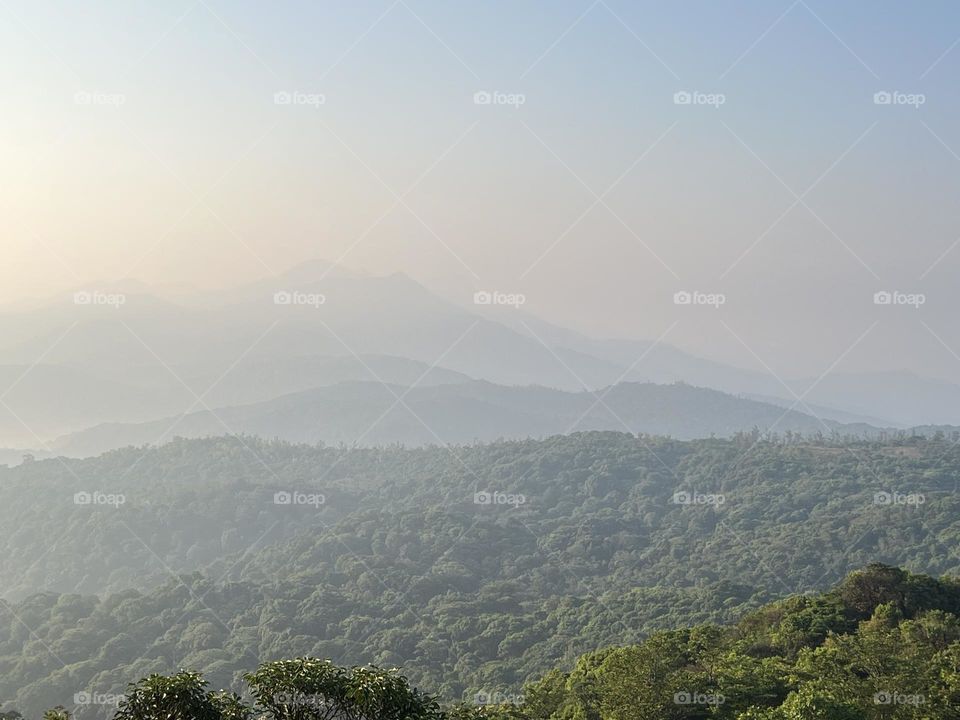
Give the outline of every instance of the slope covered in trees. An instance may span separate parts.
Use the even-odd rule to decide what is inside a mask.
[[[0,697],[33,714],[82,692],[118,694],[129,679],[188,667],[204,671],[217,686],[226,686],[259,661],[299,655],[328,657],[339,663],[401,666],[415,684],[448,699],[468,697],[486,688],[516,694],[524,683],[597,647],[637,642],[654,631],[700,623],[730,623],[773,598],[828,587],[851,570],[877,560],[936,575],[960,574],[956,488],[960,465],[952,441],[941,438],[846,443],[750,437],[684,442],[614,433],[587,433],[545,440],[459,447],[354,449],[295,446],[236,437],[174,443],[159,449],[119,451],[84,461],[46,461],[0,470],[0,532],[9,551],[0,560],[0,573],[10,601],[0,616]],[[77,492],[124,496],[124,503],[74,503]]]
[[[401,674],[372,667],[341,668],[327,660],[301,658],[266,662],[252,672],[236,675],[230,689],[213,692],[201,674],[185,671],[169,676],[154,674],[130,683],[114,708],[98,707],[95,711],[122,720],[325,720],[566,720],[572,718],[603,720],[878,720],[898,719],[955,720],[960,714],[960,579],[914,575],[898,568],[875,564],[853,573],[827,593],[792,596],[757,609],[732,625],[703,624],[658,632],[636,644],[621,644],[587,653],[569,667],[554,668],[523,688],[487,687],[465,702],[438,699],[412,686]],[[77,717],[93,716],[89,706],[79,706]],[[46,717],[65,719],[63,707]]]
[[[574,717],[619,720],[680,720],[688,718],[723,718],[731,720],[877,720],[893,718],[955,719],[960,716],[960,586],[957,578],[932,579],[880,564],[853,573],[832,591],[820,595],[794,596],[754,611],[733,627],[701,626],[658,633],[638,645],[611,648],[582,656],[571,671],[555,670],[527,688],[519,717],[555,720]]]
[[[684,442],[607,432],[485,445],[407,449],[396,447],[358,449],[286,445],[239,437],[175,442],[158,449],[131,448],[84,460],[52,459],[0,470],[0,539],[7,551],[0,559],[0,582],[5,597],[21,597],[39,590],[96,594],[157,587],[173,575],[201,571],[217,580],[275,581],[308,576],[318,584],[362,559],[364,565],[336,584],[347,591],[367,572],[405,593],[424,574],[434,579],[416,592],[427,600],[438,581],[443,590],[474,589],[493,581],[514,580],[539,594],[603,592],[613,577],[632,586],[689,586],[723,579],[750,586],[769,586],[779,593],[820,587],[875,559],[935,574],[960,571],[956,553],[960,453],[953,440],[910,438],[884,442],[772,441],[749,437]],[[363,582],[367,592],[381,586],[373,579]]]

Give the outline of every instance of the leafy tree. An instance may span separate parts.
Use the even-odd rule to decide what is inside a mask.
[[[237,696],[223,693],[210,693],[206,688],[208,684],[200,673],[184,671],[172,676],[151,675],[136,683],[131,684],[115,715],[115,720],[243,720],[249,714]]]
[[[406,679],[395,671],[369,667],[342,668],[327,660],[304,657],[262,664],[256,671],[245,676],[258,707],[275,720],[427,720],[442,718],[438,703],[428,695],[410,687]]]

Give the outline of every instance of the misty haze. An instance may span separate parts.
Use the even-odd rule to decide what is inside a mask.
[[[960,711],[960,256],[960,11],[954,3],[563,0],[283,2],[13,0],[0,6],[0,205],[0,537],[0,720],[959,720]]]

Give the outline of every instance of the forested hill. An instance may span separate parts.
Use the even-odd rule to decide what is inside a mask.
[[[583,656],[570,671],[556,670],[526,688],[519,707],[505,705],[483,713],[465,712],[466,717],[494,717],[517,720],[561,720],[565,718],[598,718],[622,720],[679,720],[707,718],[722,720],[956,720],[960,715],[960,586],[958,578],[935,579],[880,565],[872,565],[849,576],[842,584],[824,595],[796,596],[763,607],[732,627],[699,626],[658,633],[639,645],[606,649]]]
[[[207,674],[181,670],[173,677],[155,673],[161,663],[134,662],[97,675],[93,682],[118,685],[126,678],[123,694],[83,692],[44,718],[65,720],[71,710],[77,718],[109,717],[116,711],[115,720],[252,720],[326,720],[331,717],[427,720],[781,720],[957,720],[960,709],[960,578],[935,579],[877,563],[855,572],[827,593],[791,596],[748,613],[738,623],[686,625],[655,633],[638,643],[621,642],[561,664],[523,685],[506,685],[492,672],[466,699],[425,693],[397,672],[365,667],[340,668],[322,657],[290,659],[245,657],[247,674],[239,670],[230,675],[216,658],[192,658],[194,664],[207,660]],[[138,604],[123,600],[89,615],[102,624],[140,625],[152,619],[135,614]],[[129,653],[130,640],[86,650],[96,663],[107,653]],[[45,691],[48,704],[58,695],[53,682],[17,697],[33,706]],[[85,663],[81,660],[56,677],[60,688],[80,679]],[[296,652],[297,637],[287,637],[279,654]],[[57,620],[63,628],[76,622],[62,607]],[[625,632],[633,633],[632,618],[625,616],[617,622]],[[187,642],[216,631],[198,628]],[[417,666],[407,666],[402,673],[419,675]],[[168,637],[166,646],[172,648],[178,637]],[[74,640],[73,653],[85,652]],[[260,631],[272,619],[261,618]],[[230,690],[211,692],[209,685]]]
[[[42,589],[95,594],[157,586],[174,574],[202,571],[227,579],[275,580],[297,574],[321,577],[328,567],[362,556],[369,566],[405,579],[433,567],[451,581],[461,573],[468,582],[514,578],[558,563],[581,579],[606,582],[610,574],[642,584],[687,585],[713,579],[777,586],[784,591],[820,586],[876,559],[938,574],[960,570],[956,549],[960,450],[952,440],[911,438],[879,442],[812,442],[796,437],[772,441],[753,436],[684,442],[609,432],[592,432],[527,441],[453,447],[356,449],[291,445],[235,436],[173,443],[159,448],[130,448],[83,460],[51,459],[0,470],[0,538],[7,551],[0,560],[0,581],[8,598]]]
[[[48,707],[53,697],[81,691],[118,692],[131,677],[192,666],[224,684],[259,660],[302,654],[333,658],[336,662],[403,666],[417,684],[453,699],[489,687],[513,688],[596,647],[634,642],[652,631],[703,622],[731,622],[775,597],[828,587],[852,570],[877,560],[938,576],[959,573],[960,506],[956,494],[960,461],[952,441],[936,437],[846,444],[752,437],[687,442],[599,431],[532,441],[458,447],[357,449],[297,446],[238,437],[175,442],[156,449],[125,449],[87,460],[48,460],[0,470],[0,533],[7,551],[0,560],[0,578],[13,603],[0,618],[0,698],[15,699],[21,710]]]

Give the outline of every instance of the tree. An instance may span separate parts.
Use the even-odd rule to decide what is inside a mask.
[[[869,617],[877,606],[887,603],[893,603],[902,610],[905,603],[905,590],[908,574],[905,570],[878,563],[872,563],[864,569],[850,574],[840,587],[840,595],[846,605],[854,610],[862,617]]]
[[[120,704],[114,720],[244,720],[249,714],[249,709],[245,707],[237,696],[224,693],[210,693],[206,688],[208,684],[199,673],[184,671],[172,676],[154,674],[130,686],[128,692]]]
[[[305,657],[291,660],[282,660],[261,665],[256,672],[244,675],[259,708],[275,720],[419,720],[440,720],[443,716],[436,701],[430,696],[410,687],[406,679],[394,671],[370,667],[341,668],[328,660]]]

